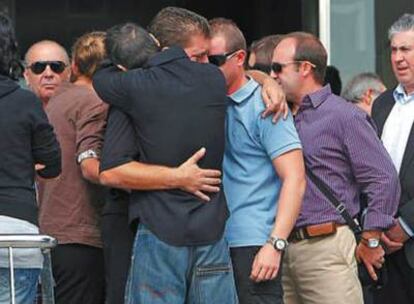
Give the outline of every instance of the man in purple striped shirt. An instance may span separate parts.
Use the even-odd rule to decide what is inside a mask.
[[[357,245],[353,234],[341,216],[312,182],[308,181],[301,212],[296,224],[295,233],[291,235],[291,243],[284,258],[283,271],[283,284],[286,304],[299,303],[363,303],[361,287],[357,274],[357,259],[365,264],[373,279],[377,279],[373,267],[380,268],[384,260],[384,251],[378,242],[383,231],[393,225],[393,217],[397,208],[400,192],[398,176],[391,160],[372,127],[366,114],[332,93],[329,85],[323,87],[323,82],[327,59],[326,51],[320,41],[311,34],[297,32],[285,36],[275,49],[273,54],[272,75],[280,82],[288,99],[292,102],[297,130],[303,146],[303,151],[308,168],[327,184],[338,200],[342,202],[352,216],[356,216],[360,210],[359,196],[362,191],[368,197],[368,206],[362,241]]]

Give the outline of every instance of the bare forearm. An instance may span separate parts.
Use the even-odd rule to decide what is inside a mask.
[[[89,181],[93,183],[99,184],[99,165],[100,163],[98,159],[94,158],[89,158],[84,160],[83,160],[80,165],[83,177]]]
[[[295,225],[295,224],[301,208],[304,193],[306,185],[304,177],[297,176],[293,176],[285,179],[282,186],[278,202],[278,209],[276,217],[275,224],[272,231],[272,235],[275,235],[286,240]]]
[[[256,70],[248,70],[250,71],[246,71],[246,74],[251,77],[257,82],[261,85],[263,85],[266,79],[269,78],[270,78],[270,76],[263,72]]]
[[[100,177],[100,182],[105,185],[118,188],[122,188],[138,190],[160,190],[171,189],[179,187],[179,181],[180,177],[176,169],[162,166],[145,164],[134,161],[120,166],[118,167],[101,172]]]

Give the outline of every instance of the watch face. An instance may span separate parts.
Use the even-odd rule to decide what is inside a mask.
[[[286,245],[285,241],[284,241],[280,239],[275,242],[275,246],[277,250],[284,250],[286,246]]]
[[[379,240],[374,238],[370,239],[368,239],[368,247],[371,248],[375,248],[379,246]]]

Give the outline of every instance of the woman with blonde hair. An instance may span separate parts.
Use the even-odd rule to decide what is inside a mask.
[[[97,185],[99,160],[107,112],[107,106],[101,101],[92,88],[91,79],[97,67],[106,56],[104,42],[105,32],[91,32],[80,37],[72,46],[71,83],[62,84],[47,105],[46,110],[51,123],[54,127],[62,149],[62,171],[61,178],[49,181],[39,180],[40,216],[40,227],[42,232],[57,237],[59,245],[52,251],[53,274],[56,282],[55,293],[56,303],[89,304],[104,303],[104,265],[100,227],[100,216],[103,203],[103,189]]]

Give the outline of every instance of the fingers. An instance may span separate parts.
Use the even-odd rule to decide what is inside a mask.
[[[206,152],[206,149],[203,147],[193,154],[185,163],[189,163],[194,164],[198,162],[199,160],[203,158]]]
[[[275,279],[278,273],[279,268],[278,270],[278,268],[274,268],[271,274],[270,280],[271,280]]]
[[[41,170],[45,168],[45,165],[41,164],[35,164],[35,170],[37,171]]]
[[[261,115],[263,119],[264,118],[266,117],[275,111],[273,109],[270,101],[268,104],[266,101],[265,105],[266,103],[266,108],[262,113]]]
[[[281,109],[278,109],[280,110],[276,112],[273,117],[272,120],[273,123],[276,123],[282,113]]]
[[[204,177],[208,177],[212,178],[219,177],[221,176],[221,172],[220,170],[206,169],[200,169],[201,173]]]
[[[283,106],[282,114],[283,112],[283,119],[286,120],[288,116],[289,112],[289,108],[287,103],[286,101],[284,102],[282,108]]]
[[[260,270],[257,277],[255,281],[257,282],[261,282],[262,281],[267,280],[267,276],[269,276],[270,278],[271,272],[269,272],[269,268],[262,265],[261,267],[260,265]]]
[[[220,187],[218,187],[207,185],[203,185],[201,188],[202,191],[213,193],[216,193],[220,191]]]
[[[385,261],[385,258],[383,257],[381,258],[377,261],[374,263],[374,266],[378,269],[380,269],[383,265]]]
[[[403,243],[393,241],[385,234],[383,234],[381,238],[381,240],[385,246],[387,250],[387,254],[390,254],[401,249],[403,247]]]
[[[377,275],[376,274],[373,266],[369,263],[364,261],[365,267],[366,267],[371,278],[375,281],[379,280],[378,279]]]
[[[203,178],[202,180],[201,178],[200,184],[203,185],[217,185],[221,184],[221,179],[217,178]]]
[[[259,266],[257,255],[256,255],[253,262],[252,267],[251,273],[250,275],[250,279],[251,279],[255,281],[259,273],[260,269],[260,264]]]
[[[209,202],[210,200],[210,198],[206,195],[200,191],[195,191],[193,194],[202,200],[206,202]]]
[[[266,91],[267,90],[262,90],[261,94],[263,99],[264,105],[265,103],[266,109],[262,112],[261,116],[264,118],[267,117],[271,112],[272,114],[271,107],[272,102],[269,96]]]

